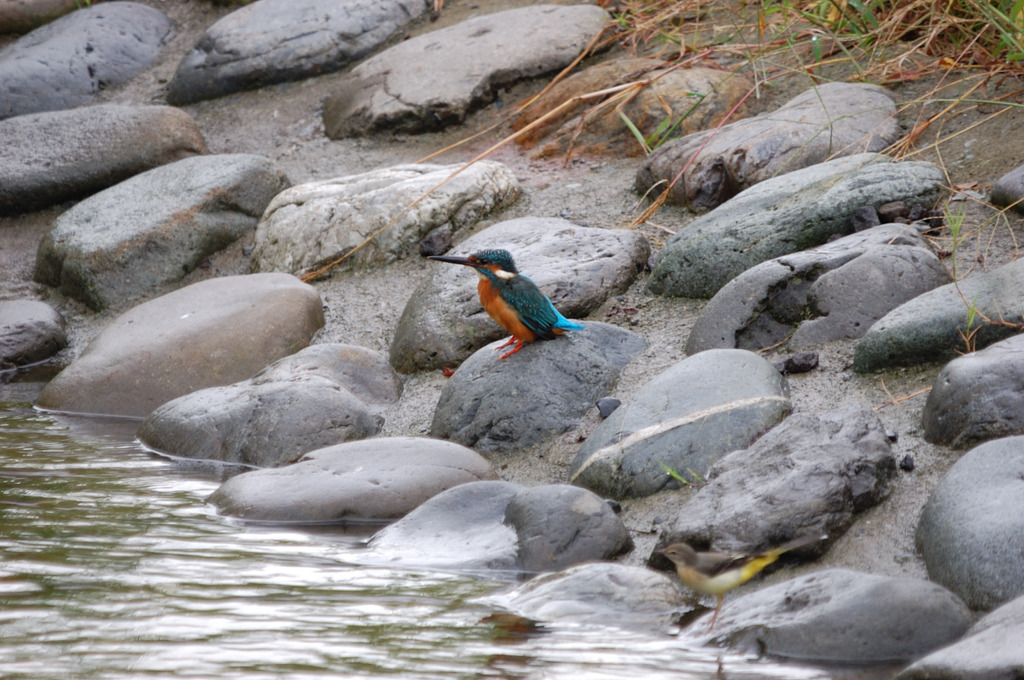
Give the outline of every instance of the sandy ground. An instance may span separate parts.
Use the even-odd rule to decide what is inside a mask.
[[[960,454],[930,445],[921,438],[920,412],[939,365],[864,376],[852,372],[853,343],[837,343],[821,347],[818,370],[789,378],[796,412],[823,413],[845,405],[870,405],[899,439],[894,446],[897,461],[910,454],[916,463],[913,472],[901,472],[889,500],[866,512],[817,565],[846,566],[880,574],[925,577],[925,569],[914,547],[913,529],[927,495]],[[325,137],[320,116],[322,103],[342,74],[334,74],[185,107],[200,125],[212,153],[257,153],[277,161],[294,183],[366,171],[395,163],[416,161],[503,120],[513,105],[541,87],[531,83],[501,94],[499,102],[472,116],[465,126],[447,133],[333,141]],[[581,158],[565,166],[559,161],[535,161],[511,146],[491,156],[511,166],[524,186],[522,199],[492,221],[523,216],[558,216],[591,226],[626,229],[635,215],[638,198],[631,190],[637,159]],[[1024,110],[1018,108],[987,118],[1000,109],[981,103],[924,130],[912,159],[938,161],[947,171],[951,185],[980,190],[1024,161]],[[377,270],[335,276],[316,283],[327,307],[327,325],[316,341],[349,342],[385,352],[405,302],[431,264],[415,259]],[[624,325],[648,339],[648,351],[626,368],[613,395],[624,400],[666,367],[684,358],[683,344],[702,302],[690,300],[657,298],[645,293],[643,278],[625,294],[611,300],[589,318]],[[0,218],[0,299],[41,296],[59,308],[71,324],[72,356],[123,307],[98,315],[31,282],[31,272],[39,240],[63,207],[14,218]],[[142,0],[171,16],[178,30],[156,64],[129,85],[104,94],[105,102],[163,103],[163,91],[181,57],[224,10],[200,1]],[[968,199],[951,204],[965,209],[970,236],[960,249],[959,271],[993,267],[1013,259],[1023,230],[1020,218],[1003,218],[979,201]],[[495,458],[503,478],[532,485],[565,480],[567,464],[598,421],[596,411],[585,416],[579,426],[545,445]],[[388,413],[384,435],[427,435],[434,405],[444,380],[438,372],[408,376],[402,401]],[[637,548],[627,560],[641,563],[649,554],[661,526],[668,526],[690,492],[678,489],[624,504],[623,518],[636,537]],[[942,100],[966,91],[978,76],[956,72],[947,75],[948,86],[929,105],[908,107],[902,117],[907,130],[947,105]],[[187,280],[249,272],[243,249],[250,237],[214,257]],[[684,210],[666,207],[642,230],[656,247],[693,217]],[[408,32],[414,34],[460,21],[477,6],[472,0],[448,0],[437,23],[422,21]],[[499,140],[507,126],[439,156],[441,162],[466,161]],[[940,83],[938,77],[890,88],[898,101],[916,100]],[[804,76],[765,90],[764,107],[782,101],[809,84]],[[1024,82],[993,82],[974,96],[989,99],[1024,87]],[[505,0],[487,5],[488,11],[529,4],[527,0]],[[636,315],[608,315],[614,306],[637,308]],[[12,41],[0,38],[0,48]]]

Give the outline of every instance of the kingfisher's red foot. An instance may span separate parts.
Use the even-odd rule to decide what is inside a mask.
[[[519,351],[524,345],[524,343],[516,338],[512,338],[516,342],[516,346],[510,351],[500,356],[498,360],[504,359]],[[501,347],[503,347],[511,343],[506,343]]]
[[[494,352],[500,350],[508,346],[517,341],[517,338],[513,335],[508,338],[505,343],[494,348]]]

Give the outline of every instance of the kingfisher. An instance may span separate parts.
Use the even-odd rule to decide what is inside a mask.
[[[583,330],[584,326],[569,320],[560,313],[532,280],[518,272],[511,254],[506,250],[489,249],[476,252],[467,257],[443,256],[429,256],[429,259],[473,267],[480,277],[478,284],[478,294],[484,311],[512,336],[495,350],[500,350],[514,343],[513,349],[498,358],[504,359],[519,351],[523,345],[540,339],[551,340],[568,330],[575,331]]]

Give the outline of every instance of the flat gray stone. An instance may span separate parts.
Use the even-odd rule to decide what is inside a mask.
[[[103,2],[71,13],[24,36],[0,52],[0,119],[32,113],[67,109],[91,103],[100,90],[127,82],[152,63],[172,32],[172,22],[158,10],[135,2]]]
[[[311,451],[293,464],[277,468],[252,471],[233,477],[219,487],[208,500],[220,513],[245,519],[270,522],[350,523],[392,521],[405,515],[432,497],[448,489],[468,482],[496,479],[497,475],[488,462],[473,451],[452,443],[422,438],[392,437],[339,444]]]
[[[59,288],[63,293],[99,310],[144,296],[178,281],[201,264],[203,260],[253,230],[271,198],[289,185],[287,177],[271,160],[255,155],[235,154],[191,157],[147,171],[86,199],[61,215],[41,243],[34,276],[37,281]]]
[[[685,477],[704,476],[713,462],[727,453],[750,445],[759,435],[784,418],[792,410],[787,381],[772,365],[754,353],[742,350],[710,350],[680,361],[650,381],[595,429],[573,460],[569,473],[569,481],[617,499],[649,495],[676,483],[665,467]]]
[[[819,417],[808,413],[793,414],[745,449],[731,452],[713,465],[704,483],[682,508],[658,541],[661,547],[680,541],[719,552],[755,552],[779,545],[794,538],[811,535],[826,535],[833,541],[847,531],[859,513],[880,503],[890,494],[898,469],[884,425],[869,408],[831,412]],[[822,551],[829,543],[821,542],[810,547]]]
[[[900,304],[949,281],[951,277],[945,267],[913,226],[889,224],[862,231],[815,248],[773,259],[750,268],[722,287],[702,310],[687,341],[686,352],[691,355],[707,349],[736,347],[754,350],[774,345],[794,349],[825,342],[862,337],[873,323]]]
[[[877,206],[894,201],[931,205],[941,192],[945,179],[941,169],[929,163],[895,162],[881,154],[859,154],[822,163],[767,179],[740,193],[711,212],[696,219],[668,240],[650,277],[649,289],[657,294],[709,299],[728,282],[746,270],[767,260],[823,244],[835,236],[847,235],[854,230],[850,220],[855,211],[865,205]]]
[[[419,243],[429,235],[442,233],[448,241],[474,225],[485,215],[510,205],[520,195],[520,185],[512,171],[502,164],[484,160],[468,166],[456,165],[412,164],[380,169],[361,174],[302,184],[283,191],[270,202],[258,226],[252,257],[253,271],[285,271],[298,274],[337,259],[366,243],[340,266],[348,269],[389,263],[419,252]]]
[[[500,453],[527,447],[567,431],[608,392],[617,380],[621,369],[647,346],[642,337],[619,327],[597,322],[587,322],[583,331],[570,332],[553,340],[532,343],[506,359],[498,359],[503,352],[494,351],[503,343],[497,341],[481,349],[464,362],[447,381],[438,400],[430,430],[432,436],[453,440],[483,452]]]
[[[881,151],[897,140],[900,134],[896,106],[886,89],[871,84],[834,82],[813,87],[790,100],[776,110],[691,134],[663,145],[646,158],[637,175],[637,191],[642,194],[659,182],[670,183],[686,169],[670,191],[668,201],[704,210],[713,208],[756,183],[841,156]]]
[[[954,359],[966,350],[965,337],[972,332],[972,349],[980,349],[1017,333],[1017,329],[1024,321],[1024,308],[1019,304],[1024,295],[1024,260],[1016,260],[1007,264],[931,290],[897,307],[873,325],[857,344],[853,365],[854,371],[863,372]],[[967,328],[972,304],[977,312],[972,328]],[[1008,323],[986,323],[983,317]]]
[[[141,418],[165,402],[196,390],[245,380],[274,361],[304,348],[324,322],[322,301],[314,288],[287,274],[256,274],[208,279],[136,306],[117,317],[83,349],[82,354],[42,389],[36,405],[47,410],[91,414],[103,414]]]
[[[563,219],[530,217],[503,221],[474,234],[447,254],[465,256],[479,250],[497,248],[510,250],[520,272],[530,277],[564,315],[570,318],[584,318],[611,296],[624,292],[646,264],[650,250],[649,242],[642,234],[629,230],[613,230],[579,226]],[[397,371],[405,373],[457,364],[487,343],[508,334],[484,312],[477,293],[478,276],[466,267],[431,261],[432,273],[412,293],[399,321],[390,350],[390,360]]]
[[[950,469],[932,492],[924,507],[916,530],[916,543],[924,558],[930,577],[959,595],[973,609],[989,610],[1024,594],[1024,562],[1020,558],[1024,551],[1024,436],[1015,436],[996,440],[979,445],[962,456]]]
[[[25,365],[44,360],[67,346],[66,325],[62,316],[45,302],[32,300],[15,300],[11,301],[0,301],[0,370]]]
[[[462,122],[468,113],[494,101],[498,91],[524,79],[537,78],[567,67],[605,26],[609,15],[595,5],[535,5],[471,18],[460,23],[406,40],[357,65],[341,84],[325,101],[323,117],[327,135],[334,139],[389,130],[415,133],[441,129]]]
[[[247,381],[196,391],[163,404],[146,417],[136,436],[151,449],[176,457],[219,461],[259,467],[277,467],[294,463],[307,452],[326,446],[373,436],[379,433],[384,421],[381,411],[399,400],[403,384],[382,355],[366,348],[340,344],[317,344],[280,359]]]
[[[423,13],[429,4],[424,0],[350,0],[340,3],[335,0],[260,0],[234,11],[210,26],[194,48],[185,55],[168,87],[168,102],[181,105],[282,82],[292,81],[335,71],[365,56],[399,31],[403,26]]]
[[[194,155],[207,153],[207,147],[198,126],[189,114],[179,109],[163,106],[127,106],[109,104],[20,116],[0,121],[0,137],[4,144],[4,152],[0,159],[0,215],[27,212],[85,196],[118,183],[146,170]]]
[[[1013,206],[1013,210],[1019,213],[1024,213],[1024,165],[1005,174],[994,183],[990,195],[990,199],[993,204],[1001,206]]]

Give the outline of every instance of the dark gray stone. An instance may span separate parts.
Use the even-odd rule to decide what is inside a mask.
[[[64,15],[81,7],[82,0],[20,0],[16,2],[7,2],[0,4],[0,34],[25,34]]]
[[[625,291],[645,265],[650,251],[648,239],[636,231],[583,227],[563,219],[534,217],[503,221],[471,236],[449,254],[465,256],[482,249],[497,248],[510,250],[520,272],[530,277],[564,315],[570,318],[584,318],[609,297]],[[390,350],[391,363],[399,372],[406,373],[458,364],[486,343],[508,335],[483,310],[477,291],[478,276],[466,267],[431,261],[432,274],[411,295],[400,318]]]
[[[916,543],[923,556],[931,578],[959,595],[971,608],[988,610],[1024,594],[1024,489],[1024,437],[1016,436],[993,441],[977,446],[958,460],[934,489],[924,507],[916,530]]]
[[[995,610],[974,624],[963,638],[920,659],[897,675],[895,680],[977,680],[1018,679],[1024,677],[1024,645],[1018,643],[1024,639],[1024,597],[1018,597]]]
[[[755,354],[744,350],[710,350],[679,362],[649,382],[595,429],[574,459],[570,469],[570,481],[616,499],[649,495],[675,483],[667,468],[685,477],[703,476],[714,461],[729,452],[747,446],[763,432],[783,419],[791,409],[787,381],[769,363]]]
[[[622,368],[646,347],[646,342],[639,336],[621,328],[597,322],[587,322],[585,330],[568,333],[554,340],[532,343],[506,359],[494,350],[502,344],[497,342],[483,348],[464,362],[442,388],[431,427],[431,436],[455,440],[482,452],[505,452],[530,446],[568,430],[614,385]]]
[[[732,452],[713,465],[705,483],[692,495],[658,543],[662,547],[680,541],[721,552],[747,552],[767,549],[799,536],[827,534],[834,541],[853,524],[856,514],[876,505],[888,496],[896,476],[896,463],[884,426],[869,408],[832,412],[820,417],[804,413],[794,414],[745,449]],[[827,542],[815,544],[817,551],[826,548]]]
[[[153,61],[172,32],[171,21],[157,9],[133,2],[103,2],[74,12],[29,33],[0,52],[0,119],[37,112],[67,109],[91,103],[99,91],[129,81]]]
[[[314,288],[285,273],[223,277],[202,281],[137,306],[118,316],[84,348],[80,356],[45,386],[40,393],[36,404],[43,409],[68,412],[142,417],[169,400],[200,389],[236,382],[250,377],[274,361],[304,348],[324,322],[321,298]]]
[[[92,196],[61,215],[41,243],[35,271],[36,281],[60,288],[63,293],[99,310],[147,295],[168,284],[177,282],[211,255],[253,230],[271,198],[290,184],[282,171],[269,159],[251,154],[195,156],[150,170]]]
[[[1001,206],[1013,206],[1013,210],[1019,213],[1024,213],[1024,165],[1005,174],[996,181],[991,190],[990,199],[993,204]]]
[[[5,150],[0,157],[0,215],[21,213],[80,198],[115,184],[152,168],[191,156],[208,152],[196,122],[183,110],[162,106],[98,105],[15,117],[0,122],[0,136]]]
[[[67,346],[66,325],[62,316],[45,302],[31,300],[16,300],[12,301],[0,301],[0,370],[33,363],[44,360]]]
[[[971,349],[979,349],[1015,334],[1024,322],[1024,309],[1019,302],[1024,296],[1024,260],[1016,260],[1008,264],[929,291],[897,307],[873,325],[857,344],[853,366],[856,371],[865,372],[900,366],[908,366],[937,361],[949,361],[967,350],[966,336],[971,335]],[[972,305],[976,313],[969,329]],[[988,323],[985,318],[1006,323]]]
[[[931,204],[939,196],[945,181],[942,169],[929,163],[895,162],[881,154],[859,154],[822,163],[765,180],[740,193],[711,212],[693,221],[668,240],[650,277],[649,288],[657,294],[708,299],[731,280],[746,270],[769,259],[821,245],[836,236],[852,233],[851,215],[864,204],[879,205],[897,199]]]
[[[340,3],[335,0],[261,0],[236,10],[210,26],[194,48],[184,56],[168,88],[168,102],[175,104],[187,104],[236,92],[336,71],[365,56],[400,30],[403,26],[423,13],[429,4],[426,0],[350,0]]]
[[[777,110],[717,127],[712,126],[663,145],[647,157],[637,175],[637,191],[642,194],[658,183],[676,182],[669,192],[669,201],[703,210],[713,208],[756,183],[841,156],[881,151],[895,141],[900,134],[895,103],[883,88],[870,84],[834,82],[812,88],[798,95]],[[685,167],[685,172],[675,181]]]
[[[494,101],[498,91],[524,79],[537,78],[567,67],[606,25],[608,17],[603,8],[582,4],[569,6],[537,5],[488,14],[406,40],[359,64],[347,76],[344,82],[325,100],[323,117],[327,135],[334,139],[388,130],[418,133],[461,123],[468,113]]]
[[[278,468],[252,471],[233,477],[219,487],[209,499],[220,513],[245,519],[271,522],[348,523],[391,521],[403,516],[439,493],[464,483],[498,478],[490,464],[475,452],[452,443],[421,438],[396,437],[372,439],[335,445],[309,452],[296,463]]]
[[[546,564],[555,571],[578,562],[609,559],[630,548],[629,542],[623,543],[624,528],[609,506],[587,491],[583,495],[541,490],[547,487],[530,488],[502,481],[483,481],[464,484],[437,495],[394,524],[379,531],[370,541],[364,558],[371,562],[401,563],[408,566],[463,570],[492,569],[520,572],[532,570],[522,562],[525,557],[536,568]],[[545,547],[537,552],[520,541],[536,538],[542,530],[536,523],[543,512],[552,523],[544,537]],[[541,500],[547,506],[527,512],[524,507]]]
[[[1012,435],[1024,434],[1024,395],[1019,387],[1024,383],[1024,335],[1017,335],[976,352],[959,357],[946,365],[934,381],[922,413],[925,438],[930,442],[955,448],[964,448],[986,440]]]
[[[294,463],[308,451],[343,442],[366,438],[378,434],[383,424],[382,409],[400,399],[402,383],[381,354],[361,347],[338,344],[317,344],[279,360],[250,379],[227,386],[213,387],[188,394],[163,404],[147,416],[137,434],[140,441],[151,449],[176,457],[222,461],[258,467],[277,467]]]
[[[785,581],[744,596],[728,599],[709,639],[739,651],[809,661],[857,664],[908,661],[955,641],[967,630],[971,622],[970,610],[956,596],[938,585],[924,580],[867,574],[843,569],[827,569]],[[693,625],[703,629],[703,619]]]

